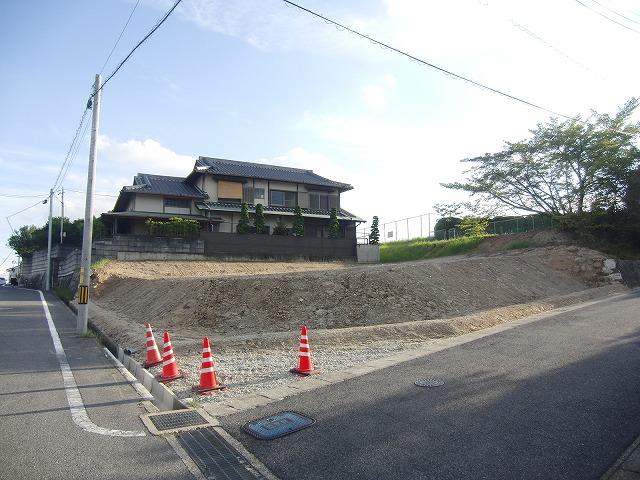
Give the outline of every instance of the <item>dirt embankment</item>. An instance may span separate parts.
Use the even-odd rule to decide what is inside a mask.
[[[312,329],[353,327],[450,318],[490,309],[524,303],[579,291],[604,282],[601,272],[604,257],[597,252],[570,246],[554,246],[485,256],[455,257],[393,265],[359,266],[345,267],[341,264],[273,263],[180,262],[179,266],[171,262],[113,262],[99,274],[99,282],[94,299],[101,317],[96,320],[117,337],[133,328],[138,336],[142,323],[149,322],[159,328],[168,328],[179,334],[198,336],[202,332],[215,338],[283,331],[294,331],[304,322]]]

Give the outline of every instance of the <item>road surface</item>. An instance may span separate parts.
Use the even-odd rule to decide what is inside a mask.
[[[640,291],[514,328],[414,360],[222,419],[222,425],[281,479],[598,479],[640,434]],[[244,422],[285,410],[294,410],[317,419],[316,425],[274,441],[260,441],[239,430]],[[418,388],[413,381],[427,377],[441,378],[446,384],[437,388]]]
[[[52,318],[60,338],[91,424],[108,432],[123,431],[147,434],[140,437],[124,437],[93,433],[88,423],[83,430],[72,418],[58,358],[40,297],[38,292],[0,286],[0,432],[0,479],[111,479],[116,478],[190,479],[194,478],[165,439],[148,435],[138,416],[145,411],[139,405],[141,398],[105,357],[95,339],[78,337],[75,332],[75,318],[65,306],[52,296],[47,296]]]

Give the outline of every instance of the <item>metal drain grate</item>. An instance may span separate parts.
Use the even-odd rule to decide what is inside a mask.
[[[444,381],[440,379],[434,378],[426,378],[422,379],[419,379],[414,382],[415,385],[419,387],[438,387],[444,385]]]
[[[298,431],[308,427],[314,424],[315,420],[309,417],[290,411],[285,411],[271,416],[251,421],[242,426],[242,430],[259,439],[264,440],[272,440]]]
[[[158,431],[172,430],[187,427],[191,427],[201,425],[210,425],[209,421],[202,416],[201,414],[194,410],[179,410],[161,414],[149,415],[149,420],[151,421]]]
[[[230,446],[212,427],[181,433],[178,437],[179,442],[198,466],[207,479],[248,480],[263,479],[264,477],[252,468],[245,459]]]

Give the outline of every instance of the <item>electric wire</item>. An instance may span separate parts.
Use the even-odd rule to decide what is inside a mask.
[[[68,162],[80,135],[80,133],[86,118],[88,110],[88,108],[85,108],[73,138],[59,172],[53,185],[52,189],[55,190],[61,185],[60,179],[62,174]]]
[[[78,154],[80,148],[83,142],[86,137],[90,123],[88,122],[84,125],[84,129],[75,147],[74,151],[71,156],[67,164],[59,184],[60,188],[63,185],[67,175],[74,161]]]
[[[174,4],[159,21],[136,45],[128,54],[108,76],[98,89],[89,96],[90,100],[99,92],[103,89],[106,85],[117,73],[121,68],[129,59],[133,54],[148,38],[152,36],[155,31],[164,23],[182,1],[183,0],[176,0]]]
[[[130,21],[140,2],[140,0],[137,0],[127,20],[118,37],[102,67],[99,74],[102,74],[105,68],[112,56],[119,43],[122,38],[125,31]]]
[[[15,234],[15,231],[9,219],[32,208],[40,204],[42,204],[46,203],[45,199],[41,199],[43,200],[40,200],[34,204],[27,207],[21,210],[7,216],[5,218],[7,222],[10,227],[11,231]]]
[[[622,27],[635,33],[640,34],[640,31],[630,27],[614,19],[613,19],[606,15],[591,7],[580,0],[574,0],[578,3],[589,10],[606,19],[613,23],[614,23]]]
[[[593,125],[577,117],[573,117],[547,108],[527,100],[489,86],[431,63],[412,54],[383,42],[344,25],[321,14],[289,0],[281,0],[286,4],[301,10],[324,21],[325,22],[370,42],[383,48],[397,53],[421,64],[427,66],[456,79],[464,81],[474,86],[501,96],[562,118],[589,126]],[[626,132],[616,130],[616,132],[625,135],[632,135]]]
[[[594,3],[598,5],[604,9],[620,17],[625,19],[630,22],[640,25],[640,22],[630,18],[610,8],[596,0],[590,0]]]

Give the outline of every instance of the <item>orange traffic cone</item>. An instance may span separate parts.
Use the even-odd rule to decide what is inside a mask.
[[[159,352],[152,330],[151,326],[148,322],[146,325],[146,360],[142,367],[147,368],[162,363],[162,358]]]
[[[293,373],[306,376],[307,375],[320,373],[319,370],[314,369],[311,357],[310,347],[309,344],[307,327],[303,324],[301,328],[299,349],[298,362],[298,367],[290,370]]]
[[[159,381],[163,383],[171,381],[182,377],[183,375],[179,370],[173,352],[169,333],[165,330],[163,338],[163,360],[162,364],[163,368]]]
[[[218,383],[211,352],[210,343],[208,337],[204,337],[203,341],[201,369],[200,374],[200,381],[198,386],[194,386],[193,390],[203,393],[226,388],[227,387]]]

